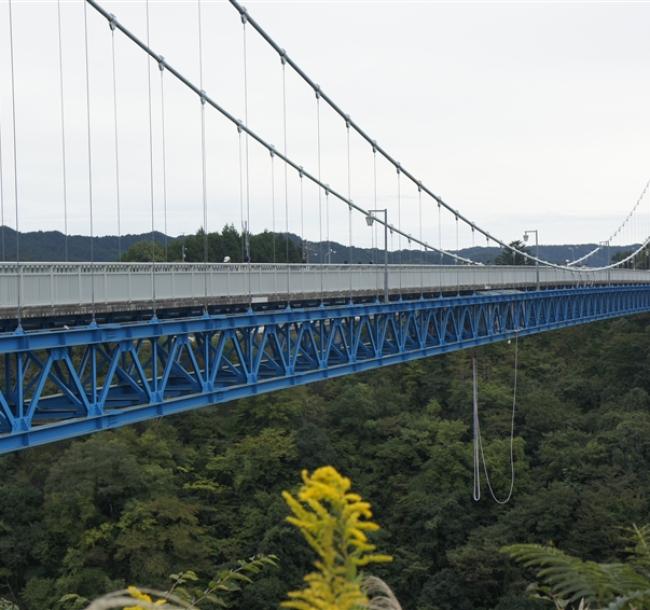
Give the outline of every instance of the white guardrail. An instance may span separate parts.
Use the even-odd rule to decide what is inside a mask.
[[[382,293],[384,288],[384,265],[336,265],[209,263],[155,263],[153,275],[157,301],[200,300],[204,298],[206,281],[208,298],[247,302],[249,297],[258,302],[278,298],[286,298],[287,293],[295,297],[314,296],[332,296],[349,293]],[[91,304],[94,289],[95,303],[151,303],[152,295],[152,263],[26,263],[16,264],[0,263],[0,309],[18,306],[19,282],[22,307],[50,307]],[[559,285],[589,285],[597,283],[650,283],[650,272],[625,269],[590,271],[586,268],[571,270],[529,266],[484,266],[388,265],[389,291],[416,292],[516,289],[536,286],[538,271],[540,286]]]

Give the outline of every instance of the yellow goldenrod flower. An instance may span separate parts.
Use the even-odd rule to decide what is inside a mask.
[[[156,606],[163,606],[167,601],[163,599],[160,599],[153,603],[152,597],[140,591],[137,587],[133,586],[129,586],[127,590],[128,590],[130,596],[136,600],[147,602]],[[146,610],[142,606],[138,605],[126,607],[122,610]]]
[[[282,603],[283,607],[298,610],[351,610],[367,606],[368,600],[361,590],[359,568],[368,564],[391,561],[391,556],[372,553],[376,547],[368,541],[366,533],[378,530],[380,526],[369,520],[372,516],[371,506],[357,494],[350,492],[352,482],[330,466],[317,469],[311,476],[306,470],[302,472],[303,484],[296,498],[286,491],[282,494],[293,514],[286,521],[299,528],[305,539],[318,556],[314,564],[317,570],[305,576],[306,588],[288,593],[289,599]]]

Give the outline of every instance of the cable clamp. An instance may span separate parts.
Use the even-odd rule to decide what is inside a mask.
[[[374,154],[377,152],[377,144],[375,140],[372,140],[371,143],[373,155]]]
[[[207,97],[206,94],[207,93],[203,90],[201,90],[199,94],[201,103],[203,105],[205,105]]]
[[[275,148],[273,145],[269,145],[269,150],[271,158],[273,158],[275,155]]]
[[[299,174],[299,178],[302,179],[303,179],[303,168],[301,165],[298,169]]]
[[[418,192],[421,193],[423,188],[421,180],[417,182],[418,188]]]
[[[160,71],[163,72],[166,66],[164,56],[160,55],[158,58],[158,66]]]
[[[243,25],[247,25],[246,24],[248,21],[247,9],[244,7],[242,7],[240,12],[241,16],[241,21]]]
[[[346,129],[349,129],[350,127],[350,116],[346,114],[345,116],[344,114],[345,126],[346,124]]]
[[[325,196],[328,197],[329,195],[329,185],[326,185],[323,187],[325,192]]]
[[[315,85],[314,89],[315,93],[316,99],[320,99],[321,94],[321,90],[319,85]]]
[[[243,130],[243,124],[242,120],[237,120],[236,125],[238,134],[241,134]]]
[[[284,49],[280,49],[279,53],[282,66],[283,65],[285,65],[286,61],[286,52]]]
[[[117,20],[114,14],[109,14],[109,27],[113,32],[116,28]]]
[[[396,164],[396,171],[398,175],[401,173],[401,165],[398,161]]]

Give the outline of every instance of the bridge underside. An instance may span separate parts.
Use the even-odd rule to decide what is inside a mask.
[[[507,339],[615,317],[650,311],[650,284],[630,286],[612,286],[396,300],[388,303],[358,303],[170,319],[99,324],[56,329],[0,334],[0,453],[72,437],[258,394]]]

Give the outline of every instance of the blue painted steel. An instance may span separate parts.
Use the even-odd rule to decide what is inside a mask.
[[[466,296],[282,310],[117,324],[94,325],[64,329],[0,334],[0,453],[51,442],[236,399],[508,339],[610,318],[650,311],[650,284],[551,290],[536,292],[485,293]]]

